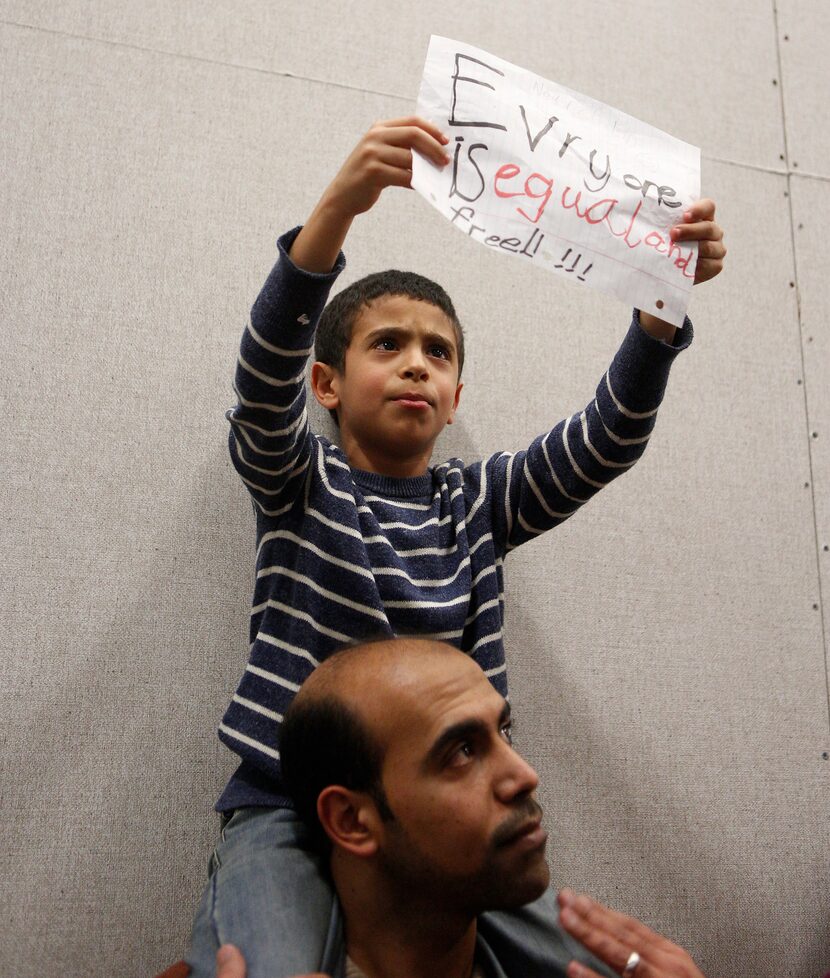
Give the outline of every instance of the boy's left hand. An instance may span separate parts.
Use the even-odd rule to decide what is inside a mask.
[[[727,251],[723,243],[723,230],[714,220],[716,207],[714,201],[704,197],[690,206],[683,214],[683,221],[670,229],[670,236],[673,243],[696,241],[698,245],[698,256],[695,273],[694,284],[700,284],[716,276],[721,272]],[[645,331],[655,338],[671,344],[676,333],[676,327],[642,310],[640,316],[640,325]]]
[[[670,234],[672,242],[681,242],[698,241],[698,255],[694,283],[696,285],[709,280],[721,272],[727,251],[723,243],[723,229],[714,221],[716,206],[713,200],[705,198],[696,202],[684,212],[682,222],[671,229]]]

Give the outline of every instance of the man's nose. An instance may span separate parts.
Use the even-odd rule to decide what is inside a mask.
[[[505,742],[502,763],[496,788],[499,798],[507,804],[519,797],[528,795],[535,791],[538,786],[539,778],[534,768],[510,745]]]

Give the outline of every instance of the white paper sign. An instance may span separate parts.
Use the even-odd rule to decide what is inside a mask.
[[[682,326],[697,261],[697,244],[672,244],[668,231],[700,193],[700,150],[597,101],[542,78],[469,45],[434,35],[430,41],[416,113],[439,126],[451,138],[446,150],[453,161],[441,170],[414,153],[412,186],[462,232],[489,247],[542,266]]]

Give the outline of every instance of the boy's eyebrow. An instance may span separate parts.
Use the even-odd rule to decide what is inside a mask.
[[[412,335],[414,331],[412,328],[398,325],[390,325],[375,328],[368,333],[365,338],[365,342],[370,343],[375,340],[385,336],[408,337]],[[454,337],[448,337],[440,333],[433,331],[428,331],[423,334],[425,341],[439,343],[449,348],[454,354],[456,351],[456,343]]]
[[[489,724],[478,718],[458,722],[443,730],[430,747],[424,759],[423,766],[427,768],[439,761],[442,754],[450,744],[486,735],[490,729]],[[498,720],[498,728],[504,726],[511,718],[511,708],[509,703],[505,701]]]

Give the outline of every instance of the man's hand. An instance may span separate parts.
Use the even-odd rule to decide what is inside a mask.
[[[332,268],[354,218],[374,205],[384,189],[391,186],[410,187],[412,172],[412,152],[416,151],[437,166],[445,166],[450,160],[444,148],[448,140],[436,126],[415,116],[377,123],[362,137],[324,193],[306,224],[292,245],[290,256],[295,265],[311,272],[328,272]]]
[[[700,284],[718,275],[722,270],[727,251],[723,243],[723,229],[714,221],[716,206],[713,200],[705,198],[696,202],[683,213],[683,221],[671,229],[670,236],[673,243],[698,241],[698,257],[695,274],[694,285]],[[655,338],[672,342],[677,328],[646,312],[640,312],[640,323],[643,329]]]
[[[246,978],[246,965],[243,955],[236,946],[229,944],[220,946],[216,956],[216,978]],[[312,975],[297,976],[297,978],[327,978],[327,976],[316,973]]]
[[[636,967],[625,978],[705,978],[686,951],[634,919],[611,910],[583,895],[564,889],[559,894],[560,922],[564,929],[609,966],[622,975],[632,952],[636,951],[641,959]],[[567,970],[569,978],[601,978],[595,971],[576,961],[571,961]]]

